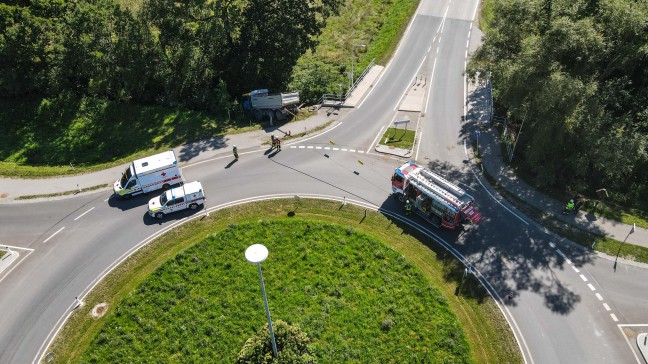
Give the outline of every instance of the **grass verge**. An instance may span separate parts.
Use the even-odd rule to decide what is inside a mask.
[[[111,186],[110,184],[103,184],[80,189],[56,193],[48,194],[31,195],[21,196],[17,197],[16,200],[28,200],[42,198],[57,197],[59,196],[74,195],[85,192],[97,190],[98,189],[107,188]]]
[[[169,232],[141,249],[100,282],[98,286],[85,298],[86,305],[72,315],[50,349],[54,354],[55,363],[76,361],[103,327],[106,319],[115,314],[115,307],[120,307],[142,283],[151,279],[150,275],[169,260],[192,259],[188,249],[214,233],[227,230],[228,226],[265,221],[280,221],[292,216],[304,221],[315,220],[325,224],[331,223],[364,234],[384,244],[404,257],[404,261],[416,268],[412,273],[420,272],[430,285],[436,287],[452,309],[464,331],[470,347],[470,361],[481,363],[522,362],[518,347],[508,326],[496,305],[478,283],[469,279],[464,285],[459,295],[454,294],[462,276],[463,267],[446,252],[431,241],[411,234],[406,228],[380,214],[364,210],[350,205],[342,206],[337,202],[302,199],[286,199],[239,206],[212,213],[207,217],[188,223]],[[102,319],[92,318],[88,313],[95,304],[108,302],[108,314]],[[301,255],[313,249],[306,244],[295,248]],[[229,255],[230,259],[243,260],[243,250]],[[312,292],[324,289],[323,285],[312,282]],[[400,344],[404,348],[417,337],[408,337]],[[259,296],[257,280],[250,289],[255,296]],[[143,328],[155,317],[141,317]],[[281,241],[281,237],[271,236],[268,244]],[[372,253],[364,255],[364,259],[381,259]],[[254,331],[260,326],[256,323],[244,328]],[[336,310],[345,308],[332,303],[329,309]],[[254,280],[254,269],[249,269],[248,278]],[[264,270],[273,268],[271,264],[264,264]],[[195,267],[208,263],[196,261]],[[381,279],[390,280],[390,275],[384,275]],[[218,302],[224,301],[231,302],[223,296]],[[228,277],[233,280],[243,279],[235,276]],[[180,292],[187,288],[177,290],[172,286],[172,291]],[[316,263],[311,269],[321,269]],[[255,306],[255,311],[263,309]],[[417,332],[407,333],[416,336]]]
[[[539,209],[529,204],[507,190],[485,170],[483,174],[487,181],[508,201],[527,216],[551,231],[576,243],[585,247],[599,251],[612,256],[618,256],[622,258],[644,263],[648,263],[648,248],[631,244],[624,244],[620,241],[582,230],[558,219],[551,213]]]
[[[388,128],[379,141],[379,144],[394,147],[411,150],[414,144],[415,136],[416,134],[414,130],[409,130],[398,128]]]

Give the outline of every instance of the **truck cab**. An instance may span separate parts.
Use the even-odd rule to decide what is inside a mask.
[[[194,210],[203,205],[206,200],[202,186],[200,182],[196,181],[189,183],[187,183],[182,186],[166,191],[159,196],[155,197],[149,201],[148,208],[149,215],[156,218],[161,219],[166,215],[170,213],[186,209],[188,208]]]

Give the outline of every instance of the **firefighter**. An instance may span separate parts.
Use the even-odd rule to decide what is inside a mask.
[[[570,199],[568,203],[566,205],[562,213],[565,215],[566,215],[574,211],[575,204],[573,199]]]
[[[274,135],[272,133],[271,138],[271,149],[275,148],[276,144],[276,139]]]
[[[236,160],[240,159],[238,157],[238,150],[235,144],[233,147],[233,153],[235,160]]]
[[[408,198],[405,203],[405,214],[407,215],[411,215],[413,209],[413,205],[410,199]]]
[[[281,151],[281,140],[279,138],[275,138],[275,140],[277,151]]]

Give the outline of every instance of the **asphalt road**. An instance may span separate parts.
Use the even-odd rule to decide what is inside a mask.
[[[471,263],[495,298],[499,300],[528,363],[630,363],[638,361],[618,325],[645,323],[648,298],[648,270],[623,264],[614,272],[612,263],[551,235],[494,197],[467,160],[464,144],[475,126],[463,121],[466,90],[463,75],[469,36],[477,2],[452,0],[443,2],[423,1],[396,54],[366,98],[334,129],[300,144],[314,147],[310,149],[286,148],[276,154],[261,150],[247,154],[234,164],[228,155],[185,167],[183,172],[187,180],[201,180],[207,194],[207,208],[256,197],[274,195],[321,195],[358,201],[400,213],[402,208],[390,197],[389,177],[402,160],[376,153],[371,147],[378,136],[399,114],[398,108],[416,77],[423,77],[430,83],[417,120],[419,134],[418,161],[439,170],[450,179],[458,182],[477,199],[477,205],[485,218],[479,225],[453,232],[436,229],[415,218],[415,222],[427,227],[431,244],[441,243]],[[26,363],[39,359],[56,330],[73,307],[76,296],[82,296],[114,264],[151,237],[205,211],[182,212],[159,221],[146,216],[146,202],[150,196],[141,196],[129,201],[117,201],[104,191],[92,194],[55,201],[0,206],[0,241],[22,249],[20,260],[0,277],[0,363]],[[341,150],[327,151],[315,148],[332,142]]]

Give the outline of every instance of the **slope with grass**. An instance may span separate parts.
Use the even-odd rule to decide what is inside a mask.
[[[463,268],[450,256],[425,239],[421,242],[383,215],[362,210],[353,206],[326,201],[296,199],[264,202],[222,210],[174,229],[138,252],[109,276],[85,299],[87,305],[72,316],[51,349],[56,362],[131,362],[140,360],[195,362],[214,361],[213,352],[221,353],[220,362],[232,362],[245,341],[266,323],[256,268],[246,262],[243,253],[251,243],[262,243],[269,247],[270,256],[263,264],[265,282],[273,318],[299,324],[313,340],[313,352],[321,362],[521,362],[519,351],[508,327],[497,307],[478,284],[468,279],[459,295],[454,296]],[[88,314],[92,307],[102,301],[108,304],[107,316],[97,319]]]

